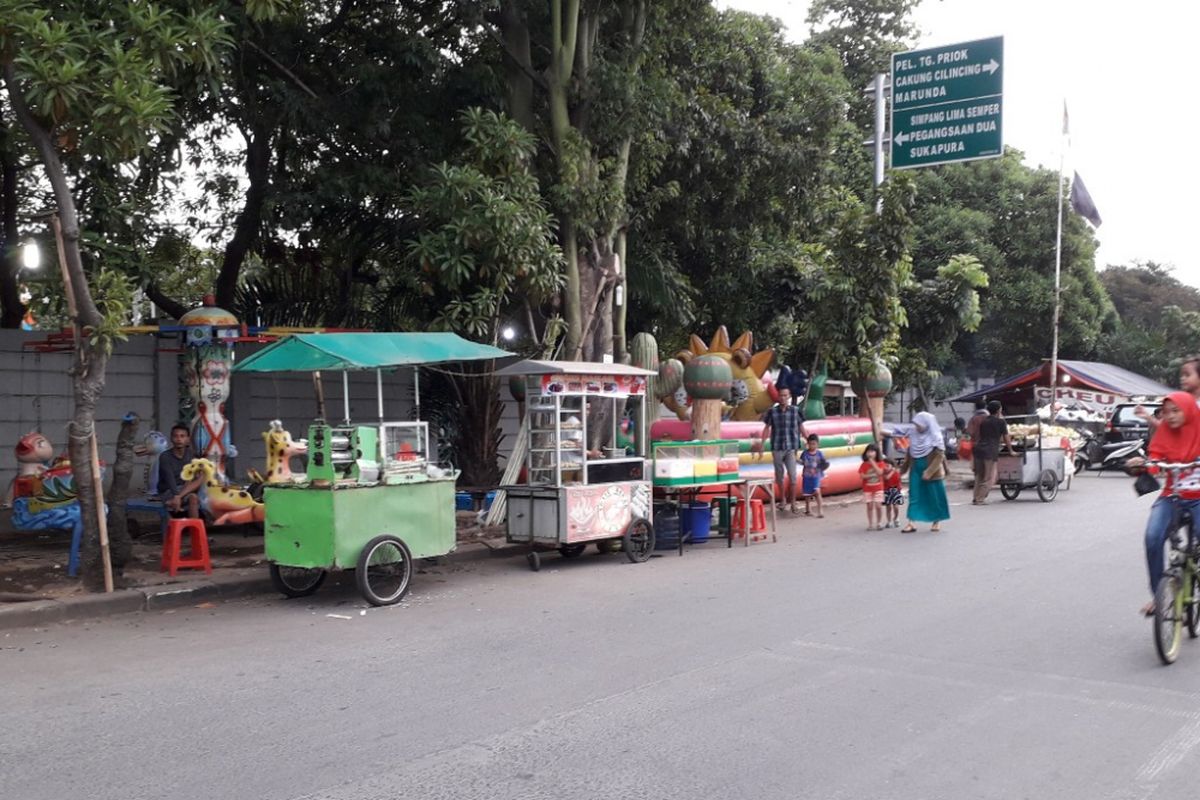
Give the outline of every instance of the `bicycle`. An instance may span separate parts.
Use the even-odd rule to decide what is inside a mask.
[[[1153,601],[1153,633],[1156,650],[1163,663],[1168,665],[1174,662],[1178,656],[1182,640],[1182,630],[1186,625],[1190,639],[1200,637],[1200,539],[1192,534],[1192,513],[1185,508],[1180,514],[1173,533],[1166,539],[1169,545],[1168,566],[1155,589]],[[1166,471],[1177,473],[1185,469],[1197,469],[1197,462],[1182,463],[1146,462],[1145,466],[1155,466]]]

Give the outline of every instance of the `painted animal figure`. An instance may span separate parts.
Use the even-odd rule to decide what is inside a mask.
[[[5,507],[11,506],[15,496],[26,496],[40,493],[41,487],[40,478],[47,469],[47,464],[53,457],[53,446],[43,434],[35,431],[25,435],[19,440],[14,452],[18,466],[18,474],[10,484],[4,502]]]
[[[141,457],[148,456],[152,458],[147,470],[146,477],[146,495],[158,495],[159,457],[171,447],[170,443],[166,435],[159,431],[150,431],[143,439],[142,443],[134,448],[135,455]]]
[[[197,458],[182,467],[181,476],[186,481],[190,481],[203,474],[204,482],[201,492],[201,502],[206,511],[213,516],[215,525],[230,524],[244,515],[239,512],[249,512],[252,518],[256,506],[261,517],[263,504],[255,500],[248,491],[238,487],[225,485],[217,476],[215,465],[207,459]]]
[[[264,481],[269,484],[290,483],[299,479],[293,474],[290,467],[290,458],[307,453],[307,440],[293,440],[289,432],[284,429],[280,420],[272,420],[267,431],[263,432],[262,437],[266,445],[267,457],[267,469]]]

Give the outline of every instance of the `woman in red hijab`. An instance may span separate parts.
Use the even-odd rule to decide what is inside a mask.
[[[1152,507],[1145,534],[1146,557],[1152,597],[1164,570],[1163,548],[1168,536],[1178,525],[1181,512],[1186,509],[1191,511],[1193,520],[1193,536],[1200,536],[1200,468],[1193,470],[1165,473],[1165,484],[1161,494]],[[1177,463],[1193,461],[1200,457],[1200,411],[1195,397],[1186,392],[1173,392],[1165,398],[1162,407],[1162,422],[1155,431],[1150,443],[1148,453],[1151,460]],[[1149,617],[1153,612],[1153,601],[1142,608],[1142,613]],[[1128,466],[1136,468],[1141,463],[1132,459]]]

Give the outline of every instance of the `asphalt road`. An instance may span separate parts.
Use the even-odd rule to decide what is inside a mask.
[[[397,608],[365,611],[350,585],[327,587],[309,602],[259,599],[0,636],[0,797],[16,800],[199,798],[278,800],[629,798],[821,798],[1179,798],[1189,792],[1200,769],[1200,643],[1187,642],[1177,664],[1163,668],[1154,653],[1149,624],[1135,613],[1147,596],[1140,533],[1150,500],[1135,498],[1127,478],[1087,476],[1049,505],[1028,498],[973,508],[965,491],[953,493],[953,519],[942,533],[867,532],[861,507],[784,523],[779,543],[727,550],[711,546],[633,566],[620,555],[549,561],[537,575],[513,558],[417,575],[409,598]]]

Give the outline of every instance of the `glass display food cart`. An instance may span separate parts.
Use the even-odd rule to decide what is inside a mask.
[[[525,390],[525,421],[529,441],[523,485],[505,486],[507,509],[507,541],[529,545],[528,564],[536,572],[541,566],[540,550],[555,549],[565,558],[580,556],[590,542],[602,553],[621,545],[631,562],[645,562],[654,550],[654,534],[651,522],[651,485],[645,450],[646,412],[646,378],[657,373],[627,365],[580,362],[524,361],[501,370],[500,375],[521,377]],[[636,434],[630,439],[624,432],[630,428]]]
[[[358,590],[367,601],[377,606],[398,602],[408,590],[415,559],[446,555],[456,548],[454,491],[458,471],[438,466],[425,422],[383,422],[382,370],[450,362],[488,360],[510,356],[504,350],[473,343],[449,333],[333,333],[291,335],[265,348],[235,366],[234,372],[314,372],[319,417],[308,427],[308,464],[304,478],[293,484],[270,484],[265,487],[265,552],[273,585],[290,598],[309,595],[319,588],[328,570],[354,569]],[[357,425],[350,421],[348,370],[376,370],[379,422]],[[344,418],[341,424],[326,423],[319,373],[333,369],[343,373]],[[416,404],[419,410],[419,378],[415,387]]]

